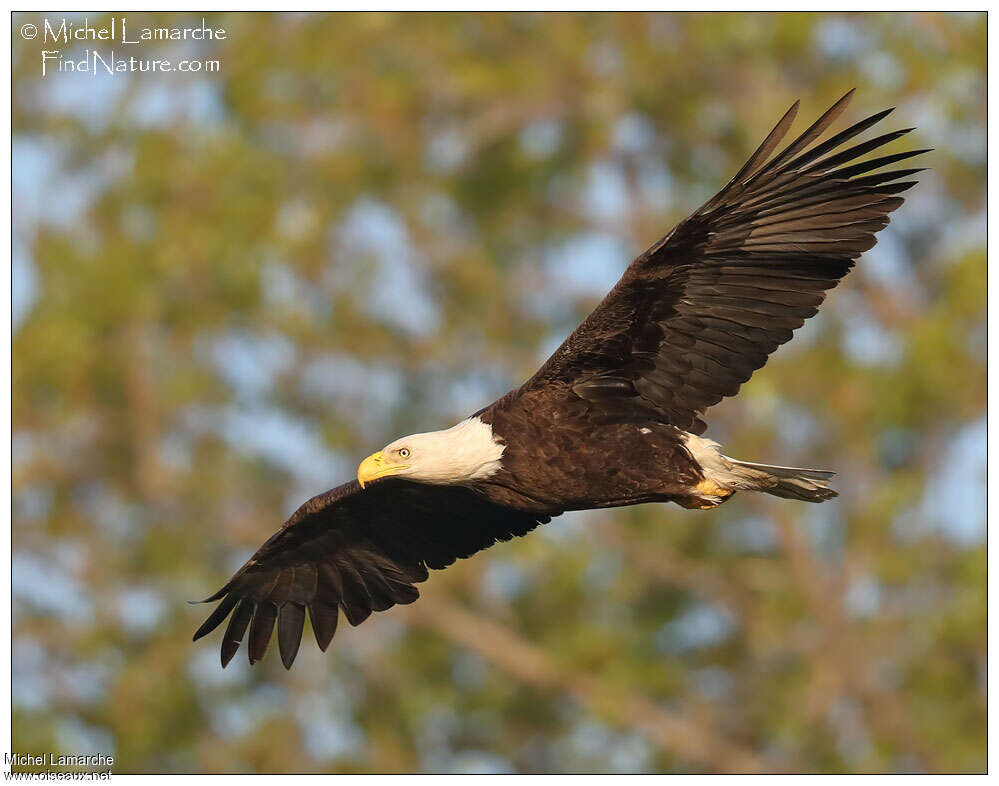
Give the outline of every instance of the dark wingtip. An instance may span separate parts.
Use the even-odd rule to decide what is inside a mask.
[[[222,646],[220,649],[220,659],[222,668],[225,669],[232,659],[238,650],[240,642],[234,642],[235,646],[227,646],[227,642],[223,642]]]
[[[286,670],[290,669],[298,653],[301,641],[305,619],[305,607],[294,603],[286,603],[279,609],[277,628],[279,650],[282,662]]]
[[[842,112],[852,99],[855,93],[857,88],[853,87],[837,100],[823,116],[824,117],[831,115],[837,116]]]
[[[200,600],[190,600],[186,601],[187,604],[192,605],[198,605],[206,603],[214,602],[222,597],[221,591],[212,595]]]
[[[238,599],[230,594],[225,597],[196,631],[193,637],[193,641],[196,641],[216,628],[227,617],[234,607]]]
[[[891,114],[895,111],[895,106],[876,113],[867,119],[871,126],[879,122]]]
[[[197,641],[213,630],[218,624],[208,624],[213,621],[210,619],[204,622],[196,631],[193,635],[192,641]]]
[[[339,613],[337,605],[318,602],[309,606],[309,612],[316,641],[321,651],[325,652],[333,639],[336,631]]]
[[[213,602],[222,598],[230,589],[232,585],[232,581],[230,581],[213,594],[201,600],[195,601],[186,601],[190,604],[194,605]]]
[[[857,89],[856,87],[852,87],[838,100],[832,106],[829,111],[836,111],[837,115],[850,103]]]

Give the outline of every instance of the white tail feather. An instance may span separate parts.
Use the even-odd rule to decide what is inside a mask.
[[[730,490],[754,490],[785,498],[813,502],[821,502],[839,495],[829,487],[828,482],[836,474],[831,471],[768,465],[736,460],[722,454],[717,442],[686,433],[685,444],[692,457],[699,463],[706,478],[721,487]]]

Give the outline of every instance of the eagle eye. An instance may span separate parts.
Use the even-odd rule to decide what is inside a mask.
[[[409,458],[410,454],[410,450],[407,448],[402,448],[398,451],[398,455],[402,458],[405,459]]]

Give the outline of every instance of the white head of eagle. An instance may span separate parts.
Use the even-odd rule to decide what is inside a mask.
[[[457,485],[488,477],[500,469],[504,446],[493,434],[492,427],[476,417],[471,417],[446,430],[415,434],[400,438],[363,460],[358,468],[357,478],[362,488],[375,479],[391,476],[405,477],[410,480],[438,485]]]

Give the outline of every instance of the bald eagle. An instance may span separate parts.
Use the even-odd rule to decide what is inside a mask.
[[[221,643],[221,665],[228,665],[247,633],[250,664],[263,658],[276,623],[281,661],[289,669],[299,649],[307,608],[318,645],[324,652],[336,631],[340,611],[354,627],[374,612],[415,601],[430,569],[441,569],[497,542],[523,535],[566,511],[670,501],[692,509],[714,509],[738,491],[758,491],[788,499],[819,503],[837,495],[828,485],[834,472],[766,465],[729,458],[704,433],[704,410],[737,391],[806,320],[886,226],[919,169],[883,169],[927,150],[915,150],[858,160],[913,129],[900,130],[843,147],[892,111],[881,111],[820,142],[823,133],[846,108],[852,89],[780,153],[772,155],[796,117],[796,101],[740,170],[720,192],[635,259],[609,294],[526,383],[449,429],[401,437],[360,462],[356,479],[306,501],[220,590],[203,601],[219,603],[193,637],[202,638],[231,616]]]

